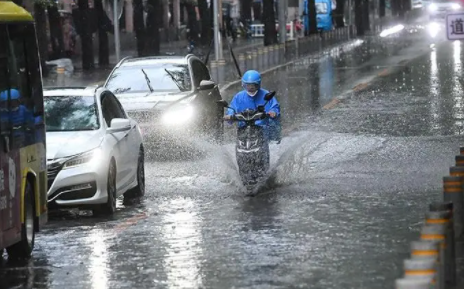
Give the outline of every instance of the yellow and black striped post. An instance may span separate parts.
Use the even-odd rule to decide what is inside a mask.
[[[455,232],[455,237],[460,238],[463,234],[463,225],[464,221],[463,202],[463,185],[464,167],[451,167],[450,170],[451,176],[443,177],[443,187],[444,193],[443,198],[445,202],[453,202],[453,220]]]
[[[445,251],[445,260],[447,260],[444,270],[445,270],[444,274],[445,281],[448,286],[454,286],[456,283],[456,263],[455,246],[454,229],[452,225],[451,213],[442,211],[443,212],[427,212],[425,218],[425,224],[436,224],[445,226],[445,242],[446,246]]]

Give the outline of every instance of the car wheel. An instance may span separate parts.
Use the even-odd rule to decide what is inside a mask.
[[[106,203],[102,205],[98,208],[93,210],[94,215],[113,215],[116,210],[116,166],[114,162],[115,161],[111,161],[109,166],[107,184],[107,190],[108,198]]]
[[[31,185],[29,181],[27,181],[26,184],[24,199],[24,222],[21,227],[21,241],[7,248],[7,252],[10,259],[26,259],[30,257],[34,247],[36,227],[35,219],[34,192]]]
[[[138,159],[137,170],[137,185],[135,188],[131,189],[124,194],[124,198],[133,199],[131,198],[136,198],[144,196],[145,192],[145,182],[144,161],[144,153],[143,148],[140,148]]]

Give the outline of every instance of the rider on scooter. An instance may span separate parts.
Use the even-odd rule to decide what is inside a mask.
[[[259,105],[264,105],[266,101],[264,99],[265,95],[269,92],[261,87],[261,77],[259,72],[255,70],[249,70],[242,76],[242,86],[244,89],[236,94],[230,103],[225,119],[229,119],[230,120],[235,113],[240,113],[248,109],[256,110]],[[265,106],[265,112],[269,115],[271,119],[277,119],[280,115],[280,104],[274,96]],[[265,134],[268,141],[272,138],[269,131],[269,119],[262,120],[257,120],[255,125],[262,125],[265,129]],[[245,125],[239,121],[238,126],[240,127]]]

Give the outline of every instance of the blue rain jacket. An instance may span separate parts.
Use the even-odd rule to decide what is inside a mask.
[[[229,105],[230,107],[227,112],[227,115],[233,115],[234,111],[230,108],[235,108],[236,113],[240,113],[248,109],[256,110],[259,105],[264,105],[265,102],[264,97],[269,91],[261,88],[254,97],[249,96],[246,90],[241,91],[236,94]],[[275,97],[269,101],[265,107],[265,112],[268,113],[272,111],[276,113],[276,118],[267,118],[263,120],[257,120],[254,124],[262,126],[265,128],[265,134],[268,140],[280,141],[281,137],[280,112],[280,105]],[[246,124],[243,122],[238,122],[238,127],[242,127]]]

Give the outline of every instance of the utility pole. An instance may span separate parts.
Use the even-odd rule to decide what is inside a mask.
[[[113,6],[114,34],[115,49],[116,59],[116,63],[119,63],[120,59],[120,40],[119,29],[118,4],[118,0],[113,0]],[[123,0],[119,0],[121,1]]]
[[[278,13],[279,33],[279,43],[285,43],[287,34],[286,30],[287,10],[287,0],[278,0]]]
[[[222,48],[221,37],[219,29],[219,19],[220,21],[219,14],[219,4],[221,0],[214,0],[213,12],[214,22],[214,40],[215,56],[215,60],[218,61],[218,60],[223,58],[222,52]]]

